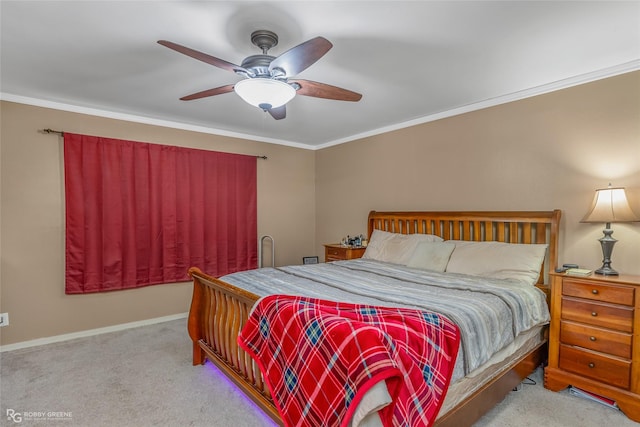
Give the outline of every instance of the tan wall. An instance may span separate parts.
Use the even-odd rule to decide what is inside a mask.
[[[258,160],[258,235],[271,234],[276,242],[276,264],[301,264],[302,256],[315,254],[314,228],[315,224],[315,155],[313,151],[97,117],[7,102],[1,102],[1,228],[0,311],[9,313],[10,325],[0,329],[1,345],[188,312],[192,288],[188,283],[161,285],[139,289],[98,294],[69,296],[64,294],[64,210],[61,137],[39,133],[38,129],[51,128],[71,132],[245,154],[266,155],[269,160]],[[270,264],[270,253],[266,252],[265,266]]]
[[[592,270],[601,266],[602,254],[599,243],[604,225],[578,223],[588,210],[596,188],[606,187],[609,182],[616,186],[625,186],[634,211],[640,215],[640,71],[535,97],[367,138],[318,151],[316,162],[317,228],[316,239],[319,247],[325,242],[336,242],[346,234],[366,233],[366,216],[370,210],[547,210],[557,208],[563,211],[559,259],[560,263],[574,262]],[[613,224],[614,236],[618,241],[613,252],[613,267],[624,274],[640,274],[640,223]]]

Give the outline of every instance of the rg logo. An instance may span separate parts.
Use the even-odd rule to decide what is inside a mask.
[[[12,420],[13,422],[18,423],[22,422],[22,414],[12,409],[7,409],[6,411],[6,415],[8,420]]]

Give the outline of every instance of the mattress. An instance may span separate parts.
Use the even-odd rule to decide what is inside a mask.
[[[258,269],[222,276],[221,280],[249,291],[261,297],[272,294],[297,295],[339,301],[393,307],[399,306],[437,312],[446,316],[459,326],[461,334],[461,344],[452,381],[454,383],[477,370],[502,350],[510,348],[513,342],[526,332],[549,322],[549,313],[544,294],[536,287],[505,279],[493,279],[453,273],[441,273],[372,260],[358,259],[321,264]]]

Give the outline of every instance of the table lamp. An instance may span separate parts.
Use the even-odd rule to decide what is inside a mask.
[[[640,217],[633,212],[628,202],[624,188],[612,188],[610,183],[609,187],[604,189],[597,189],[592,205],[588,212],[581,221],[587,223],[605,223],[604,236],[599,239],[603,253],[603,264],[601,268],[595,271],[596,274],[607,275],[619,275],[617,271],[611,268],[611,256],[613,248],[617,240],[612,237],[611,223],[618,222],[633,222],[640,221]]]

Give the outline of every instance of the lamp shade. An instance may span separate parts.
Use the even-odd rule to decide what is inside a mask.
[[[252,105],[260,108],[266,110],[279,107],[285,104],[295,97],[296,91],[291,85],[281,81],[268,78],[252,78],[239,81],[234,86],[234,90],[243,100]]]
[[[597,189],[592,205],[588,212],[580,222],[596,222],[603,223],[626,222],[631,222],[640,221],[640,217],[633,212],[628,202],[624,188],[609,188],[603,189]]]

